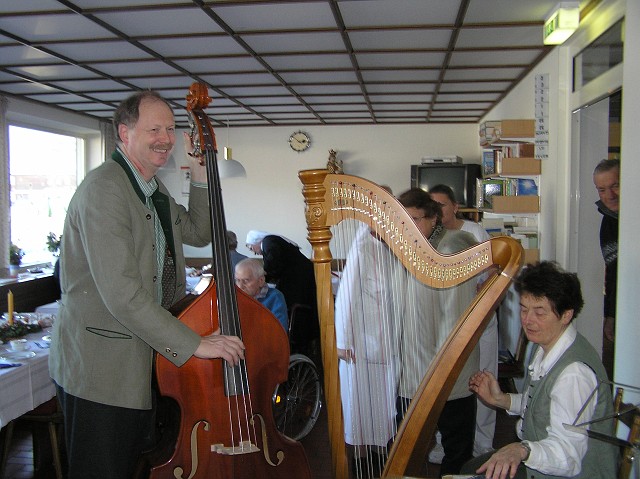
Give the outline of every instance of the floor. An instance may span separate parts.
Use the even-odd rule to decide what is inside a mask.
[[[33,462],[34,453],[30,430],[23,426],[17,425],[14,430],[14,436],[8,462],[6,467],[4,479],[47,479],[56,477],[52,467],[38,471],[34,471]],[[307,451],[308,458],[314,479],[331,479],[330,452],[328,441],[326,409],[321,414],[314,428],[308,436],[302,440],[303,445]],[[494,446],[498,447],[514,441],[516,439],[514,431],[515,419],[499,411],[497,422]],[[425,474],[429,477],[439,477],[439,466],[428,462],[425,467]]]

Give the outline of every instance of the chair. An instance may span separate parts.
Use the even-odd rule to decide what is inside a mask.
[[[640,409],[632,404],[627,404],[622,401],[624,388],[617,387],[614,402],[614,409],[616,413],[615,425],[617,430],[618,423],[621,422],[629,428],[629,432],[627,440],[627,445],[623,447],[622,454],[618,471],[618,479],[629,479],[630,475],[638,449],[640,446]]]
[[[4,471],[7,462],[11,442],[16,421],[26,422],[34,424],[43,423],[47,424],[55,471],[57,479],[63,479],[60,445],[60,430],[63,423],[63,415],[56,397],[54,397],[36,408],[11,422],[6,426],[5,439],[2,458],[0,465],[0,477],[3,477]],[[35,455],[34,462],[37,462]]]
[[[518,393],[514,379],[524,377],[524,364],[528,342],[526,335],[521,328],[515,354],[507,361],[499,362],[498,367],[498,380],[503,391],[511,393]]]

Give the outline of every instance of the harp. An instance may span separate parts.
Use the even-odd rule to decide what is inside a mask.
[[[390,447],[381,477],[418,476],[424,464],[430,439],[435,431],[438,418],[459,374],[477,342],[485,325],[522,265],[522,246],[510,237],[498,237],[451,255],[440,255],[422,236],[411,217],[400,203],[380,186],[358,177],[339,174],[329,174],[327,170],[306,170],[299,173],[306,205],[305,212],[315,271],[321,335],[321,345],[333,476],[340,479],[350,478],[350,466],[345,442],[341,396],[331,263],[333,259],[331,250],[332,230],[347,220],[355,220],[367,226],[375,236],[383,240],[387,248],[399,264],[422,284],[444,290],[455,287],[485,272],[488,276],[480,290],[455,323],[434,356],[412,399]]]

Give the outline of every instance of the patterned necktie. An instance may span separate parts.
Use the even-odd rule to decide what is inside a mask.
[[[169,309],[172,306],[175,293],[176,279],[175,263],[168,247],[165,247],[165,259],[162,274],[162,299],[161,304],[165,309]]]

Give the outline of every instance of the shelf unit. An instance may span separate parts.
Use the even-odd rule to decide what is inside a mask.
[[[538,195],[491,195],[491,209],[478,205],[483,213],[483,222],[488,223],[491,218],[491,227],[484,227],[490,231],[494,229],[500,217],[504,217],[505,226],[510,219],[517,224],[507,225],[512,235],[522,242],[525,249],[525,263],[540,261],[539,249],[540,233],[539,228],[540,198],[539,194],[542,169],[540,160],[534,157],[535,120],[505,120],[483,123],[480,128],[480,142],[483,149],[483,180],[507,180],[520,179],[524,181],[533,179],[538,189]],[[490,161],[493,153],[493,163]]]

